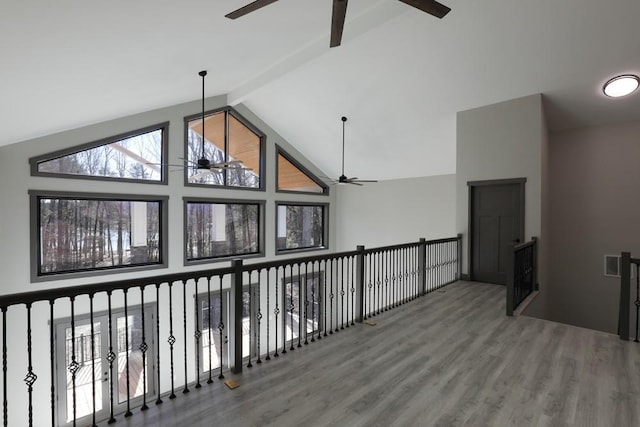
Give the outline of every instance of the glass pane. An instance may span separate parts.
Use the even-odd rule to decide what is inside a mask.
[[[95,411],[102,411],[102,373],[101,344],[100,322],[95,322],[94,327],[93,358],[91,350],[92,345],[90,324],[75,327],[75,336],[70,327],[65,329],[66,405],[66,418],[68,422],[73,420],[73,409],[74,397],[73,377],[69,368],[73,365],[77,367],[75,378],[75,388],[76,418],[78,419],[93,413],[93,408],[92,366],[95,377]]]
[[[89,149],[50,160],[39,162],[37,166],[38,172],[78,175],[83,176],[102,177],[157,181],[162,181],[161,165],[163,161],[162,157],[163,129],[158,129],[153,131]]]
[[[240,160],[239,167],[234,167],[227,169],[228,184],[229,186],[257,188],[260,186],[260,172],[261,138],[231,114],[229,114],[229,138],[228,145],[229,160]]]
[[[300,322],[304,322],[305,315],[304,310],[300,311],[300,283],[297,277],[284,284],[284,288],[285,326],[285,336],[287,340],[297,339],[300,331]],[[303,297],[302,305],[307,306],[306,321],[306,332],[311,333],[318,330],[320,323],[321,314],[320,309],[320,297],[321,293],[320,282],[320,276],[316,275],[306,277],[302,276],[301,278],[304,284],[306,294]]]
[[[187,214],[186,223],[187,231],[186,242],[187,260],[204,259],[234,255],[259,253],[258,239],[259,235],[259,204],[225,204],[194,202],[188,202],[187,207]]]
[[[39,221],[40,274],[57,273],[144,264],[160,263],[160,201],[145,202],[48,198],[39,198]]]
[[[222,352],[222,341],[220,336],[221,308],[221,303],[220,294],[212,294],[210,298],[211,306],[209,304],[209,298],[206,296],[200,299],[201,303],[202,345],[202,371],[207,372],[220,367]],[[223,338],[226,332],[223,328]],[[224,320],[221,321],[225,329]]]
[[[277,235],[277,250],[283,250],[298,249],[320,247],[324,246],[324,206],[279,205],[277,213],[278,214]]]
[[[189,166],[187,170],[188,182],[203,184],[224,185],[224,172],[222,169],[204,170],[198,170],[195,166],[200,158],[204,157],[214,163],[225,162],[225,141],[224,137],[225,121],[225,112],[221,112],[205,116],[205,138],[204,142],[202,136],[203,128],[201,119],[192,120],[188,122],[187,145],[187,158]]]
[[[325,187],[321,186],[313,179],[286,158],[282,154],[278,154],[277,161],[278,161],[277,168],[278,172],[277,181],[278,190],[294,191],[303,192],[324,193]]]
[[[147,361],[144,357],[140,347],[143,342],[142,316],[140,312],[138,313],[128,315],[126,318],[123,316],[117,318],[116,325],[117,378],[115,382],[117,386],[118,403],[126,402],[127,396],[127,385],[128,383],[129,397],[131,399],[143,395],[144,385],[143,365],[147,368],[147,391],[149,388],[149,377]]]

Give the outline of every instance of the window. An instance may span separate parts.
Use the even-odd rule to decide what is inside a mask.
[[[322,326],[323,313],[321,308],[323,291],[322,280],[322,272],[316,272],[312,274],[299,274],[283,279],[283,307],[287,307],[284,314],[285,334],[285,338],[287,342],[297,339],[302,332],[301,340],[304,340],[304,324],[306,318],[306,334],[317,333]],[[302,305],[303,311],[299,311]],[[306,314],[303,308],[306,307]]]
[[[124,134],[93,142],[80,146],[30,159],[32,175],[65,177],[72,178],[84,178],[166,183],[166,167],[162,166],[166,155],[168,122]]]
[[[227,325],[231,322],[228,317],[229,289],[224,289],[221,296],[220,292],[204,293],[198,295],[198,305],[200,309],[201,341],[200,357],[201,363],[200,370],[203,374],[220,368],[221,364],[228,367],[229,361],[228,357],[229,351],[228,344],[225,339],[228,333]],[[245,286],[243,290],[243,358],[248,358],[252,350],[257,351],[255,343],[257,331],[254,330],[258,304],[260,296],[258,285],[251,285],[251,295],[249,286]],[[222,335],[219,327],[222,323]],[[251,305],[251,298],[255,300]]]
[[[277,203],[277,236],[276,251],[279,252],[310,249],[319,249],[327,247],[326,240],[326,207],[329,205],[321,204],[287,203]]]
[[[114,386],[114,410],[118,412],[126,409],[127,391],[127,369],[129,381],[129,398],[134,405],[141,401],[143,392],[146,388],[148,397],[154,396],[154,363],[154,342],[153,320],[155,308],[151,305],[145,305],[144,314],[144,334],[141,306],[130,306],[126,318],[123,309],[112,311],[112,334],[109,338],[109,313],[99,313],[94,315],[93,336],[93,358],[92,354],[91,325],[89,316],[76,316],[73,330],[69,320],[56,321],[56,359],[65,363],[58,363],[57,374],[57,390],[59,394],[59,425],[70,425],[74,418],[74,395],[75,397],[75,415],[80,424],[90,423],[93,411],[92,382],[92,367],[95,373],[96,414],[97,420],[105,420],[109,417],[110,399],[110,383]],[[112,370],[109,361],[109,343],[112,343],[114,355]],[[75,393],[72,373],[69,368],[74,361],[77,366],[75,377]],[[147,345],[146,353],[141,352],[140,346],[144,341]]]
[[[328,194],[328,188],[324,183],[291,157],[279,147],[276,147],[277,151],[277,191],[282,192],[295,192],[321,194]]]
[[[204,141],[202,136],[203,132],[202,118],[201,114],[185,118],[186,146],[185,157],[189,166],[186,170],[187,182],[191,184],[202,185],[212,185],[225,187],[263,189],[262,169],[264,154],[264,142],[265,136],[232,108],[228,107],[222,110],[206,113],[204,121]],[[202,156],[214,164],[220,164],[221,167],[208,170],[199,169],[195,166]]]
[[[43,280],[47,277],[54,278],[62,274],[73,274],[93,272],[139,266],[164,266],[166,261],[163,242],[166,226],[165,221],[166,197],[89,195],[77,193],[60,193],[30,192],[31,196],[32,228],[32,270],[34,280]]]
[[[246,255],[261,255],[263,201],[231,201],[217,200],[185,199],[185,228],[186,262]]]

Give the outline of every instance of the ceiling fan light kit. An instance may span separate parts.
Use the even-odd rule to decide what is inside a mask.
[[[330,43],[330,48],[340,46],[345,22],[348,0],[333,0],[331,28]],[[449,13],[451,9],[435,0],[398,0],[404,3],[438,18],[442,18]],[[279,0],[256,0],[224,16],[230,19],[236,19],[278,1]]]

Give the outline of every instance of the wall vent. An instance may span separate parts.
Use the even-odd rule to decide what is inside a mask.
[[[608,277],[620,277],[620,256],[614,255],[604,255],[604,275]]]

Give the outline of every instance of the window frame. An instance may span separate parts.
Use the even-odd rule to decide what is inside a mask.
[[[183,262],[184,266],[204,264],[217,262],[228,261],[235,259],[247,259],[265,257],[264,241],[265,243],[265,200],[217,198],[211,198],[193,197],[185,196],[183,200]],[[189,203],[227,204],[254,205],[258,205],[258,249],[256,253],[240,254],[233,254],[221,256],[193,259],[188,259],[186,245],[187,241],[186,237],[188,233],[187,220]]]
[[[259,187],[249,187],[231,186],[226,184],[222,185],[190,183],[188,179],[188,168],[185,167],[183,176],[184,186],[188,187],[207,188],[226,189],[248,191],[266,191],[266,153],[267,135],[254,125],[231,106],[227,106],[205,111],[204,113],[205,117],[219,113],[224,113],[225,133],[225,157],[228,158],[229,140],[229,123],[228,116],[231,115],[260,138],[260,146],[259,163],[260,171],[258,175],[259,183]],[[189,121],[202,119],[202,112],[201,112],[184,117],[183,124],[184,131],[183,150],[184,159],[188,159],[189,152],[188,148],[189,128]],[[224,181],[227,182],[226,170]]]
[[[279,255],[314,251],[329,250],[329,210],[330,204],[326,202],[317,203],[319,202],[297,201],[275,201],[275,237],[274,242],[275,250],[275,254]],[[305,206],[322,207],[323,211],[323,219],[322,224],[323,228],[322,232],[323,236],[323,246],[316,246],[300,248],[284,249],[278,249],[278,238],[279,206]]]
[[[74,278],[80,278],[112,274],[167,268],[168,264],[168,204],[169,196],[163,195],[139,195],[115,193],[93,193],[40,190],[29,190],[30,206],[30,259],[31,281],[33,283]],[[159,251],[160,259],[158,263],[151,263],[95,268],[61,272],[45,273],[41,272],[40,206],[39,200],[43,198],[79,200],[120,201],[135,202],[159,202],[160,206],[159,211],[160,216],[159,221]]]
[[[168,158],[168,138],[170,121],[152,125],[142,128],[112,136],[64,149],[29,158],[31,176],[47,177],[84,180],[92,180],[131,183],[138,183],[158,185],[168,185],[168,168],[166,163]],[[79,175],[66,173],[50,172],[42,172],[38,171],[38,165],[43,162],[53,160],[70,155],[78,153],[133,137],[156,131],[157,130],[162,130],[161,149],[161,179],[157,181],[131,178],[126,178],[99,176]]]
[[[288,153],[281,147],[277,144],[275,144],[276,151],[275,162],[275,171],[276,191],[277,193],[300,194],[319,196],[329,196],[330,191],[329,186],[320,179],[300,162]],[[300,191],[280,189],[279,186],[279,158],[280,154],[320,187],[324,190],[321,193],[308,191]]]

